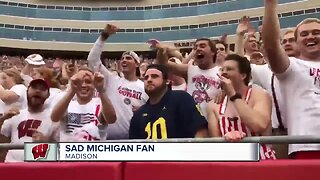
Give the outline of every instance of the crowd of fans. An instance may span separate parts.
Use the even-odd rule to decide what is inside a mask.
[[[257,30],[252,26],[248,17],[242,17],[236,31],[237,40],[234,53],[227,49],[227,36],[215,41],[204,38],[197,39],[193,49],[189,54],[183,55],[176,48],[154,39],[149,40],[150,47],[158,52],[155,60],[144,60],[132,51],[124,52],[119,60],[100,59],[104,44],[110,36],[115,36],[118,28],[108,23],[95,43],[86,60],[43,59],[40,54],[33,54],[27,57],[10,57],[3,55],[1,59],[0,90],[0,119],[1,134],[10,139],[6,142],[17,144],[35,141],[97,141],[127,139],[205,138],[210,137],[224,137],[227,141],[236,142],[245,137],[254,136],[287,135],[291,136],[318,135],[320,130],[320,19],[306,19],[292,29],[286,30],[282,35],[276,10],[277,0],[265,0],[265,11],[263,22]],[[289,158],[320,158],[320,144],[295,144],[287,145],[274,146],[262,144],[260,148],[260,159]],[[23,150],[10,150],[5,157],[5,162],[16,162],[23,161]]]

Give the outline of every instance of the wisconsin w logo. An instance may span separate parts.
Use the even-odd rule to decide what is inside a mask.
[[[45,159],[47,157],[47,153],[49,149],[49,144],[37,144],[39,145],[35,145],[32,149],[32,152],[34,160],[40,159],[41,158]]]
[[[41,124],[43,122],[39,120],[28,119],[30,120],[23,121],[19,124],[17,130],[18,128],[18,137],[19,139],[25,136],[30,137],[32,137],[33,131],[29,130],[31,128],[37,129]]]

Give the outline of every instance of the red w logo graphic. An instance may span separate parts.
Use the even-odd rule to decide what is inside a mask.
[[[32,149],[33,158],[36,160],[40,158],[46,158],[48,150],[49,150],[49,144],[37,144],[39,145],[35,145]]]
[[[30,119],[29,120],[23,121],[18,125],[18,136],[19,140],[20,138],[25,136],[32,137],[33,131],[28,129],[32,128],[35,129],[36,129],[40,126],[42,121],[38,120],[34,120]]]

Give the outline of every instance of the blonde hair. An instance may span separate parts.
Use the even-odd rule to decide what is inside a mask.
[[[283,37],[284,36],[288,34],[293,33],[296,31],[293,29],[289,29],[287,30],[283,33]]]
[[[320,19],[316,18],[309,18],[305,19],[298,24],[295,29],[294,34],[295,40],[297,40],[298,34],[298,29],[301,25],[306,24],[315,23],[313,22],[320,24]]]

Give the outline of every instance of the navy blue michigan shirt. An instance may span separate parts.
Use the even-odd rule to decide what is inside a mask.
[[[168,89],[167,93],[163,97],[159,103],[152,106],[149,101],[145,104],[139,108],[139,111],[135,112],[131,120],[129,132],[129,139],[155,139],[178,138],[193,138],[198,130],[205,128],[207,128],[208,124],[204,116],[202,115],[197,107],[195,102],[191,96],[187,92],[183,91],[173,91]]]

